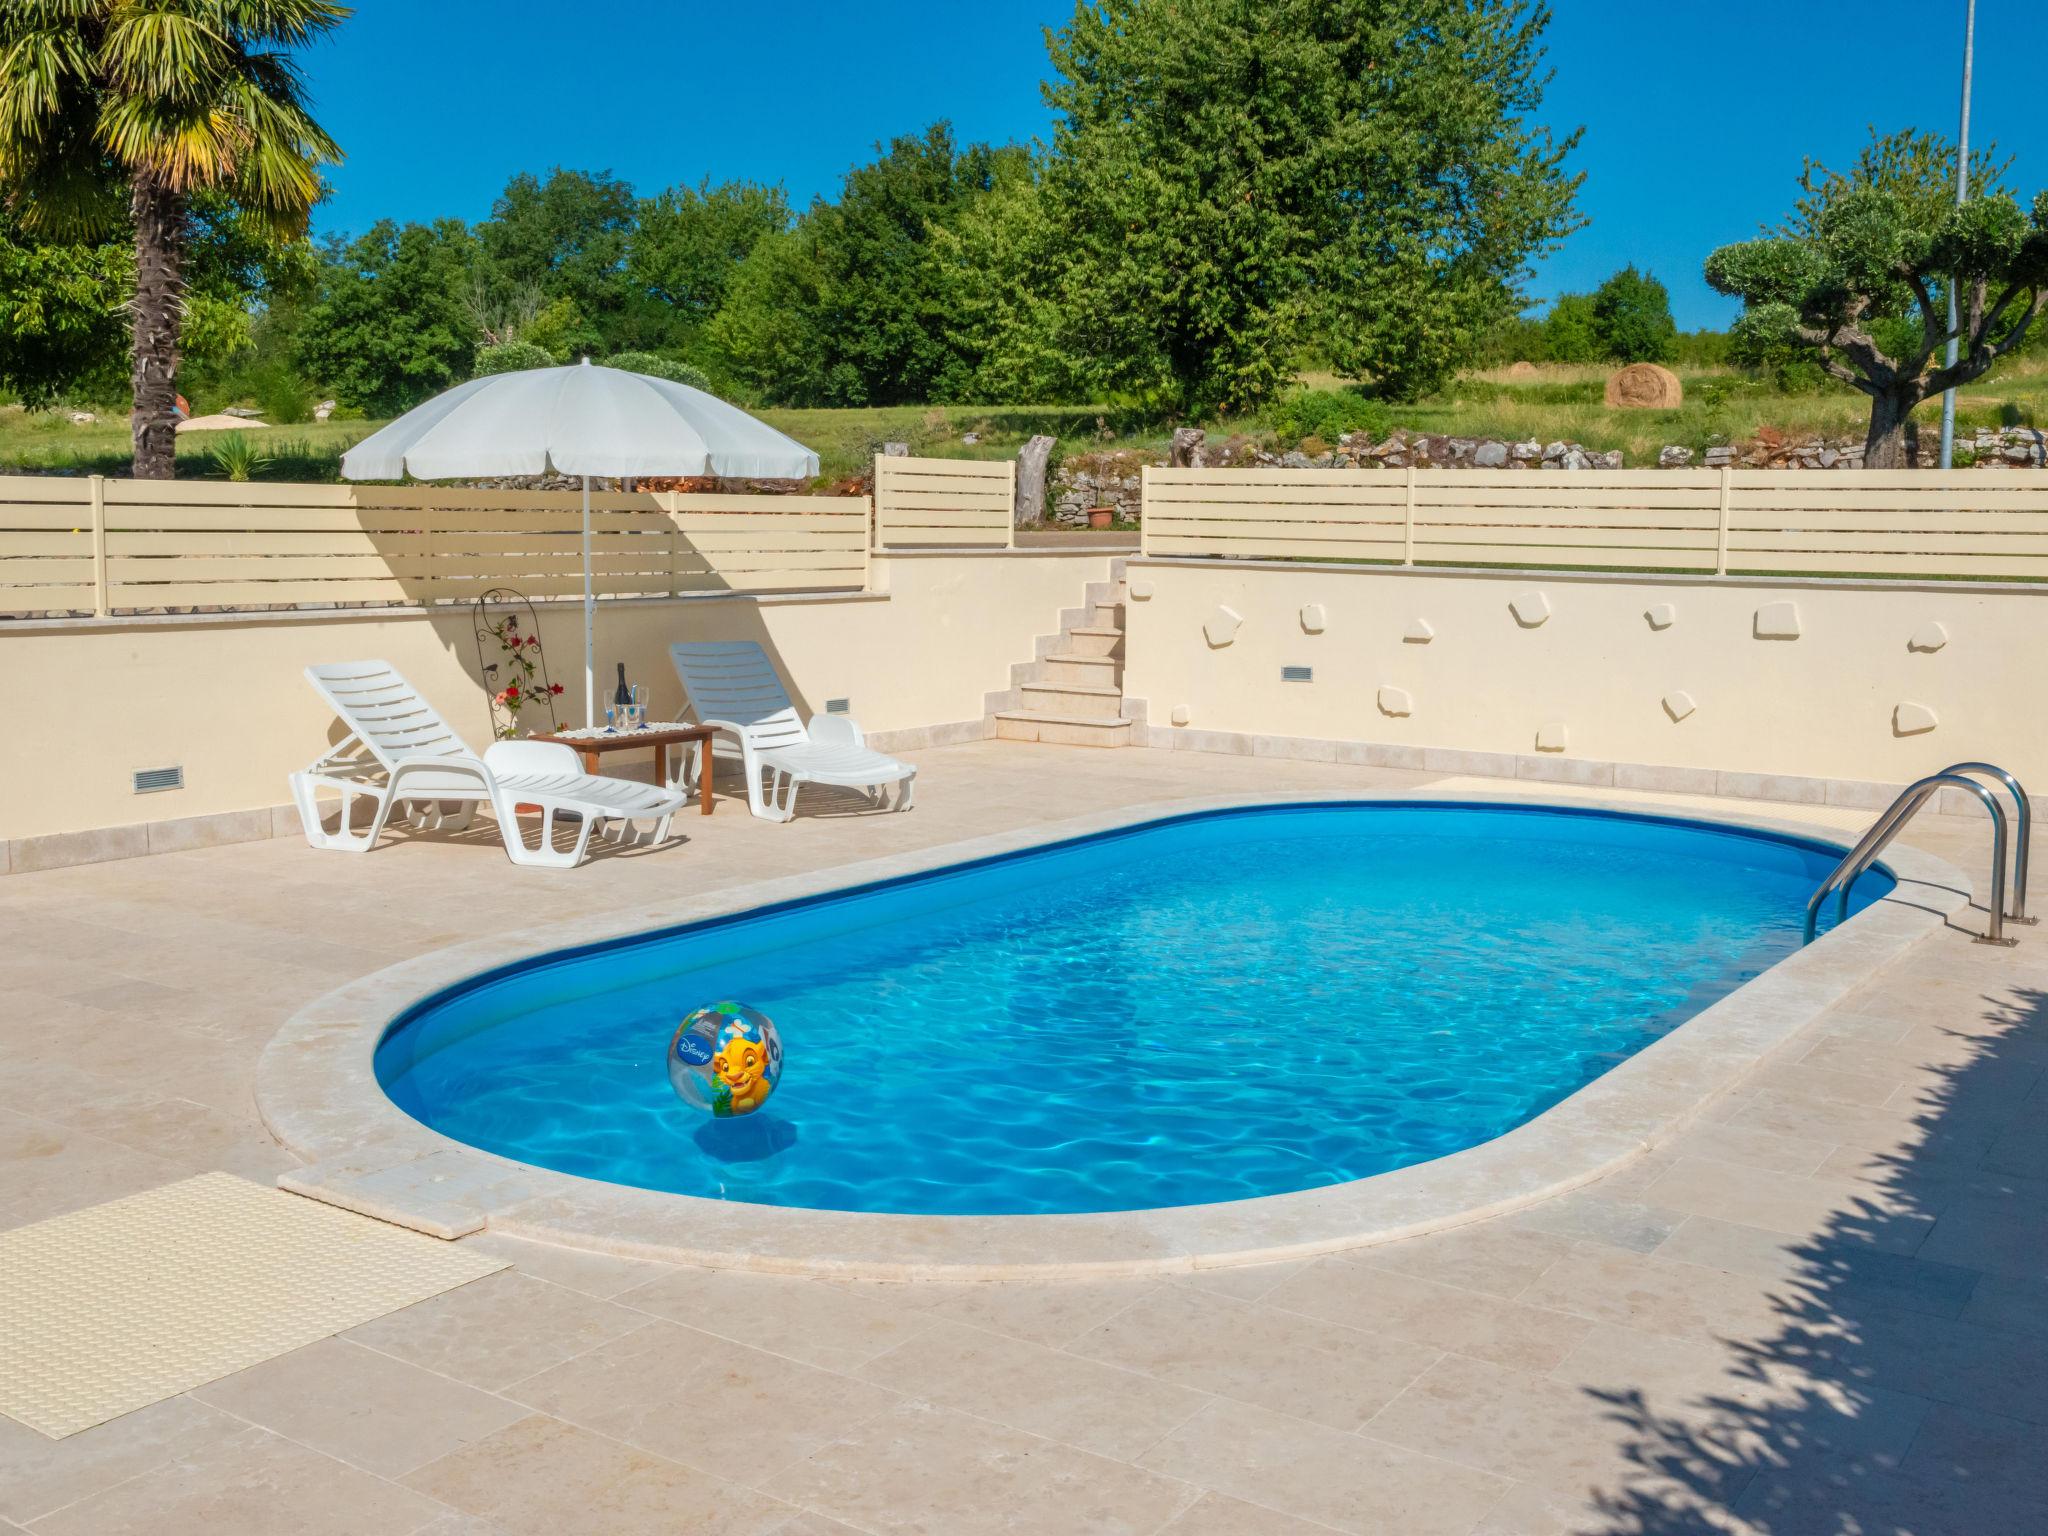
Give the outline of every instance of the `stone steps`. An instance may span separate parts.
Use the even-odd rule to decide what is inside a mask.
[[[1094,656],[1121,659],[1123,654],[1123,630],[1118,626],[1076,626],[1064,631],[1062,637],[1067,647],[1065,654],[1072,656]]]
[[[1120,687],[1043,682],[1023,684],[1020,690],[1026,708],[1075,717],[1119,719],[1122,696]]]
[[[997,739],[1112,748],[1131,744],[1133,720],[1126,716],[1122,689],[1126,587],[1121,560],[1112,563],[1112,580],[1090,583],[1080,606],[1062,612],[1060,633],[1038,639],[1036,660],[1013,667],[1011,689],[989,696],[988,706]]]
[[[1132,720],[1064,716],[1028,709],[998,712],[995,717],[997,739],[1064,745],[1096,747],[1120,747],[1129,745]]]
[[[1054,652],[1042,658],[1043,672],[1039,682],[1113,688],[1121,692],[1122,661],[1117,657],[1070,652]]]

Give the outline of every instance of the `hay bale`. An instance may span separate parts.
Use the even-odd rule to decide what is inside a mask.
[[[1534,364],[1526,360],[1519,360],[1512,363],[1507,370],[1507,377],[1512,380],[1532,380],[1540,377],[1540,369]]]
[[[1629,364],[1609,377],[1605,390],[1605,404],[1612,409],[1674,409],[1683,404],[1683,387],[1677,375],[1664,367],[1648,363]]]

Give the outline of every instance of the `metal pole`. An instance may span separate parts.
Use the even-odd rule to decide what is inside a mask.
[[[1965,203],[1968,193],[1968,165],[1976,0],[1967,1],[1957,173],[1956,203],[1959,208]],[[1944,391],[1941,421],[1940,466],[1944,471],[1952,468],[1955,419],[1955,391],[1952,387]],[[1948,339],[1945,351],[1945,366],[1952,367],[1957,363],[1959,312],[1956,277],[1951,275],[1948,284]]]
[[[594,658],[594,597],[592,571],[591,536],[590,483],[587,473],[582,479],[582,551],[584,582],[583,620],[584,624],[586,728],[594,728],[595,705]]]

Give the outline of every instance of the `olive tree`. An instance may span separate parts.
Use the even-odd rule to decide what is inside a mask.
[[[1800,181],[1803,194],[1785,224],[1762,238],[1719,248],[1706,261],[1707,282],[1746,304],[1733,338],[1750,355],[1806,355],[1833,377],[1870,396],[1871,410],[1864,462],[1875,469],[1903,466],[1906,422],[1924,400],[1982,377],[1999,358],[2019,347],[2048,302],[2048,192],[2037,196],[2028,211],[2001,185],[2006,167],[1988,153],[1973,158],[1973,199],[1959,207],[1954,203],[1954,148],[1935,135],[1909,131],[1873,140],[1846,173],[1809,163]],[[1958,299],[1958,322],[1951,333],[1947,302],[1950,283]],[[1960,344],[1955,364],[1941,360],[1952,333]]]

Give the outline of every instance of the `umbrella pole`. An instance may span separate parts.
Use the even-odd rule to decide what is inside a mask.
[[[594,601],[591,546],[590,495],[589,478],[587,474],[582,479],[582,556],[584,583],[584,600],[583,609],[584,631],[586,728],[594,728],[595,707],[594,634]]]

